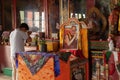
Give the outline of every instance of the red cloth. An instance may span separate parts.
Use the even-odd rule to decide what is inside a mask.
[[[74,55],[78,57],[80,57],[80,59],[85,59],[84,55],[82,54],[82,50],[70,50],[70,52]]]
[[[108,65],[109,63],[109,75],[113,75],[115,71],[115,64],[113,56],[114,57],[113,55],[112,55],[109,60]]]
[[[112,53],[111,55],[108,62],[109,75],[109,79],[112,80],[119,80],[119,77],[115,67],[114,55]]]
[[[82,50],[69,50],[69,52],[70,52],[77,57],[79,57],[81,59],[85,59],[84,55],[82,54]],[[64,50],[60,50],[64,52],[68,52],[68,50],[66,50],[62,49]]]

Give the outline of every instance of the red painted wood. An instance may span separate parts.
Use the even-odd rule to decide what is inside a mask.
[[[17,21],[16,18],[16,0],[12,0],[12,25],[13,29],[16,28]]]
[[[44,6],[45,18],[45,34],[46,32],[45,36],[48,38],[49,33],[48,22],[48,1],[46,0],[43,1],[44,5],[42,6]]]

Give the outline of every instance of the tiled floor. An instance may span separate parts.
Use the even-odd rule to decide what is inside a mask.
[[[3,75],[4,74],[0,74],[0,80],[12,80],[11,77]]]

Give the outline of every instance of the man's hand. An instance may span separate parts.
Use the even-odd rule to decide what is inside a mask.
[[[27,34],[30,36],[32,33],[32,31],[28,31]]]

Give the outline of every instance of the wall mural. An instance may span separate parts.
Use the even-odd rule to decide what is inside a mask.
[[[103,39],[105,39],[106,41],[109,31],[108,18],[111,11],[110,4],[110,0],[95,0],[95,7],[98,8],[102,15],[105,17],[106,21],[105,31],[103,35]]]
[[[119,26],[120,28],[119,23],[119,18],[120,10],[120,6],[119,6],[117,7],[116,7],[112,10],[108,19],[109,21],[109,33],[116,35],[120,34],[120,30]]]
[[[118,21],[119,13],[118,15],[119,10],[115,9],[118,8],[115,6],[120,6],[120,0],[95,0],[95,7],[99,9],[101,13],[105,16],[107,22],[106,29],[104,35],[105,33],[105,40],[107,38],[108,34],[112,34],[111,33],[116,35],[117,33],[118,35]],[[114,23],[115,23],[113,28],[112,26],[113,22]],[[116,18],[114,17],[113,19],[112,15],[116,16]],[[115,20],[117,21],[112,21]]]
[[[103,36],[105,31],[106,31],[106,26],[107,24],[106,19],[102,13],[100,12],[98,8],[94,7],[92,8],[88,11],[87,20],[88,18],[88,25],[90,28],[88,31],[88,35],[90,40],[98,40],[103,39],[101,40],[105,39],[105,36]]]

